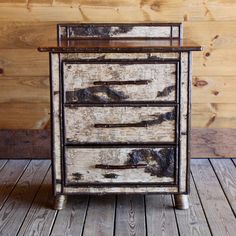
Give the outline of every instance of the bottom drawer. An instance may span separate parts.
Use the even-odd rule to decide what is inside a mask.
[[[162,184],[173,183],[174,181],[176,150],[174,147],[154,148],[137,148],[67,148],[65,152],[65,186],[88,184],[104,184],[115,183],[141,184],[139,183],[152,184]]]

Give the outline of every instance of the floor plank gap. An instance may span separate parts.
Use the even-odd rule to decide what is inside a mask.
[[[117,207],[117,201],[118,197],[116,194],[115,199],[115,206],[114,219],[114,223],[113,232],[113,236],[116,236],[116,231],[115,233],[116,225],[116,221]]]
[[[175,219],[178,232],[178,236],[182,235],[180,233],[180,231],[177,218],[175,206],[174,199],[173,195],[171,195],[171,199],[174,211]]]

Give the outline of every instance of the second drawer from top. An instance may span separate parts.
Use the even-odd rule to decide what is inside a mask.
[[[162,101],[171,102],[175,102],[177,98],[177,93],[178,61],[176,60],[169,61],[159,60],[161,61],[149,60],[104,60],[100,61],[88,60],[79,60],[77,61],[63,61],[63,74],[64,96],[65,103],[114,103],[137,102],[143,101],[147,102],[151,101],[156,102]]]
[[[147,107],[134,106],[130,107],[88,107],[66,107],[64,109],[64,124],[66,144],[95,143],[150,143],[170,142],[172,143],[176,141],[176,127],[177,111],[176,106],[162,107],[151,106]]]

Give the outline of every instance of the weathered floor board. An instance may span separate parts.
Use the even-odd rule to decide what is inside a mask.
[[[206,218],[205,217],[201,204],[195,185],[191,175],[191,191],[189,197],[190,206],[188,210],[185,211],[181,210],[175,210],[177,222],[179,227],[180,235],[182,236],[197,235],[202,236],[200,235],[209,236],[211,235]]]
[[[145,216],[145,212],[144,197],[143,195],[119,195],[117,198],[116,219],[115,226],[115,235],[118,236],[125,236],[123,235],[131,236],[135,235],[144,236],[146,235]]]
[[[114,227],[115,205],[115,196],[92,196],[90,199],[89,206],[85,223],[83,235],[86,236],[108,236],[113,235]]]
[[[31,161],[31,162],[20,179],[3,206],[0,212],[0,235],[7,235],[12,236],[16,235],[26,215],[37,192],[48,169],[49,165],[49,161]],[[11,170],[14,171],[14,169]]]
[[[8,160],[0,160],[0,170],[6,165],[7,161]]]
[[[169,195],[140,195],[80,196],[70,196],[65,209],[60,211],[52,210],[50,206],[52,200],[51,177],[50,162],[47,160],[42,161],[36,160],[32,161],[26,160],[0,160],[0,236],[29,235],[62,236],[66,235],[75,236],[118,236],[122,235],[133,236],[154,236],[159,235],[172,236],[219,236],[234,236],[236,231],[235,204],[236,190],[236,160],[224,159],[200,159],[191,161],[191,167],[192,172],[191,181],[190,208],[187,210],[175,210],[173,207],[173,198]]]
[[[72,196],[71,198],[70,196],[66,205],[66,208],[58,212],[58,213],[52,232],[51,236],[57,236],[64,232],[64,235],[75,235],[79,236],[82,235],[84,223],[87,211],[89,197],[87,196]]]
[[[0,173],[0,208],[2,207],[5,201],[17,182],[23,172],[29,163],[31,161],[27,160],[21,161],[9,160],[1,170]]]
[[[226,196],[234,212],[235,217],[236,215],[236,169],[234,165],[232,165],[232,161],[229,159],[224,160],[220,159],[221,160],[216,160],[212,159],[214,160],[210,160],[217,175],[223,190],[224,190]]]
[[[224,193],[211,165],[208,159],[203,160],[192,160],[191,164],[191,168],[194,180],[196,184],[196,187],[199,193],[202,204],[206,214],[211,231],[214,236],[218,236],[235,235],[236,229],[236,220],[234,215]]]
[[[150,195],[146,196],[146,210],[147,226],[147,230],[148,236],[165,235],[171,236],[175,236],[179,235],[177,226],[175,218],[174,209],[173,210],[172,200],[170,195]]]
[[[49,235],[49,234],[57,212],[54,210],[50,209],[50,204],[52,201],[51,175],[51,171],[48,171],[45,178],[35,199],[24,221],[18,234],[23,236],[26,235]]]

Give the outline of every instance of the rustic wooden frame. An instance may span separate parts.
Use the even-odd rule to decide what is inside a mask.
[[[53,105],[54,94],[52,72],[52,57],[56,60],[54,65],[57,69],[55,71],[59,84],[56,83],[59,102],[56,109],[60,117],[58,120],[57,131],[60,131],[57,135],[58,143],[60,139],[60,156],[55,157],[53,149],[52,151],[54,171],[53,169],[54,195],[67,194],[84,194],[119,193],[119,187],[123,187],[122,192],[132,192],[132,187],[139,187],[136,193],[147,193],[143,189],[147,188],[148,193],[160,193],[187,194],[189,190],[189,146],[191,103],[190,105],[191,91],[191,50],[202,50],[198,45],[187,45],[182,43],[182,23],[157,23],[127,24],[84,24],[71,23],[67,24],[57,24],[57,34],[58,47],[39,48],[39,51],[50,51],[51,114],[54,110]],[[157,63],[162,64],[167,64],[172,63],[176,65],[175,76],[176,80],[175,87],[175,99],[168,101],[139,101],[99,102],[65,102],[63,67],[66,63],[70,63],[83,64],[81,63],[108,64],[129,64],[148,63],[153,64]],[[91,142],[86,143],[74,141],[69,143],[65,141],[65,127],[64,108],[67,107],[92,107],[96,106],[109,107],[127,106],[165,107],[173,106],[176,110],[175,128],[174,132],[175,142],[139,142],[129,143],[124,142],[108,143]],[[132,147],[173,147],[175,151],[174,176],[174,181],[162,183],[131,183],[127,182],[105,183],[99,183],[99,184],[87,182],[72,184],[67,182],[66,177],[65,148],[108,148],[115,147],[119,148]],[[136,45],[132,48],[119,46],[98,47],[93,45],[89,47],[70,46],[70,40],[77,39],[81,40],[88,39],[111,40],[128,39],[132,41],[133,39],[144,40],[168,40],[168,46],[141,46]],[[163,31],[159,34],[157,30],[149,34],[146,28],[142,32],[146,37],[136,35],[138,31],[137,27],[170,27],[170,31],[166,28],[166,32]],[[136,57],[132,56],[131,59],[125,58],[127,53],[143,54],[146,56]],[[76,36],[71,37],[70,28],[74,27],[85,27],[85,29],[78,29],[71,34]],[[175,52],[174,57],[166,58],[163,53],[172,53]],[[184,90],[183,99],[181,95],[182,83],[184,83]],[[168,37],[155,37],[155,33],[157,35],[168,35]],[[97,37],[90,37],[91,32],[95,32]],[[54,121],[52,116],[51,121],[52,134]],[[59,174],[55,175],[56,168],[60,168]],[[65,30],[62,36],[60,32],[63,26]],[[87,59],[87,53],[91,53],[92,57]],[[122,57],[116,58],[116,55],[123,53]],[[104,58],[107,53],[113,57]],[[62,41],[67,42],[64,46],[60,44]],[[60,164],[54,165],[60,158]],[[175,34],[173,36],[173,30],[175,26]],[[94,27],[90,32],[90,27]],[[96,27],[101,27],[99,31]],[[55,140],[52,139],[52,145]],[[58,181],[55,176],[59,177]],[[105,31],[103,27],[107,27]],[[157,53],[157,57],[153,56]],[[181,139],[183,136],[183,144]],[[129,32],[126,37],[126,32]],[[99,54],[103,55],[101,58]],[[153,186],[154,188],[148,188]]]
[[[83,186],[87,187],[91,186],[95,187],[104,186],[110,187],[115,186],[141,186],[145,185],[157,187],[164,186],[162,187],[168,186],[177,187],[179,177],[178,172],[176,169],[179,157],[177,154],[177,150],[179,137],[178,127],[179,107],[179,100],[180,92],[179,94],[180,83],[179,79],[181,76],[179,68],[180,59],[163,59],[159,60],[147,59],[138,60],[114,59],[102,59],[98,60],[90,59],[83,59],[79,60],[60,60],[60,81],[59,85],[60,89],[60,98],[62,106],[61,109],[61,135],[63,144],[62,145],[62,165],[61,172],[63,177],[62,180],[62,193],[65,186],[66,187],[74,187]],[[65,63],[74,64],[81,63],[90,64],[88,63],[101,64],[129,64],[127,63],[134,64],[140,63],[143,64],[176,64],[175,81],[176,92],[175,95],[175,101],[167,102],[147,102],[143,101],[139,102],[122,102],[116,103],[112,102],[91,104],[92,103],[76,103],[78,104],[65,103],[64,98],[65,95],[64,90],[64,76],[63,72],[64,70],[63,66]],[[171,106],[176,107],[175,134],[175,143],[165,143],[161,142],[155,143],[129,143],[129,145],[122,143],[108,143],[104,144],[98,143],[74,143],[68,144],[65,140],[65,131],[64,110],[64,106],[71,106],[69,105],[76,106],[117,106]],[[67,174],[66,170],[65,157],[65,147],[77,147],[81,148],[86,147],[92,148],[91,147],[123,147],[138,146],[147,146],[157,147],[161,147],[164,145],[169,147],[174,144],[176,156],[174,166],[175,166],[174,173],[174,182],[169,184],[165,183],[161,184],[145,183],[138,183],[140,184],[132,183],[103,183],[99,184],[91,183],[83,183],[71,184],[67,183],[66,178]]]
[[[145,26],[150,27],[170,27],[170,37],[138,37],[140,39],[181,39],[183,36],[182,23],[162,23],[158,22],[160,23],[112,23],[114,24],[106,23],[94,23],[90,24],[86,23],[61,23],[57,24],[57,38],[58,46],[60,46],[60,41],[63,40],[71,40],[75,39],[71,37],[70,36],[69,32],[71,27],[108,27],[112,26],[119,27],[141,27]],[[116,37],[117,38],[110,37],[106,37],[102,36],[95,39],[137,39],[137,37]],[[177,37],[173,37],[173,27],[177,27],[178,29],[178,35]],[[63,27],[64,29],[65,27],[65,33],[66,31],[65,37],[61,37],[60,33]],[[76,39],[94,39],[94,37],[76,37]]]

